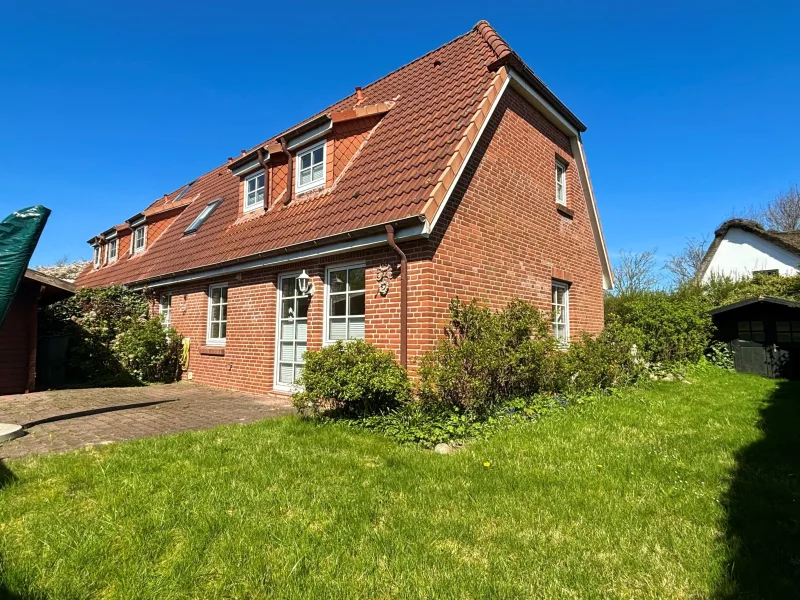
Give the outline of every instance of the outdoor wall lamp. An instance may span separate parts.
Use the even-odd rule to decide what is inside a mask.
[[[301,293],[305,295],[314,295],[314,285],[310,278],[305,269],[304,269],[297,279],[298,287]]]

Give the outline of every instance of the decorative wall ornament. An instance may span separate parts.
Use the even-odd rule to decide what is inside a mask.
[[[376,279],[379,283],[379,292],[381,296],[387,296],[389,289],[389,283],[392,277],[392,270],[390,264],[383,264],[376,267]]]

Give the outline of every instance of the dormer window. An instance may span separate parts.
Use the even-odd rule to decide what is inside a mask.
[[[106,249],[106,263],[112,263],[116,261],[118,256],[118,241],[116,238],[107,242]]]
[[[134,230],[133,235],[133,253],[137,253],[145,249],[146,241],[146,225],[138,228]]]
[[[265,175],[262,170],[247,177],[244,181],[244,212],[252,211],[264,207],[264,201]]]
[[[325,141],[297,154],[297,163],[296,192],[302,192],[325,184],[325,174],[326,146]]]
[[[93,250],[94,254],[93,255],[93,262],[94,268],[99,268],[102,264],[102,249],[100,245],[96,245]]]

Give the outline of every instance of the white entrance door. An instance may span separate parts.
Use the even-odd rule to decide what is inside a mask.
[[[303,364],[303,354],[306,350],[307,334],[307,319],[310,297],[300,292],[297,281],[298,274],[288,274],[279,276],[278,289],[278,308],[275,388],[290,391],[296,388],[295,383],[299,379]]]

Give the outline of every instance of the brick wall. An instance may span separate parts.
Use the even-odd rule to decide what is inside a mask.
[[[601,267],[590,224],[581,184],[568,138],[514,91],[509,88],[503,96],[438,223],[431,240],[437,247],[433,257],[432,306],[435,331],[439,331],[446,316],[449,298],[456,296],[466,300],[477,297],[495,308],[503,308],[511,298],[518,297],[531,301],[549,314],[551,307],[551,285],[553,278],[569,281],[570,331],[573,340],[579,332],[599,333],[603,325],[603,296]],[[572,219],[558,212],[555,200],[555,162],[557,157],[566,164],[567,206],[573,213]]]
[[[0,394],[18,394],[27,391],[29,380],[29,362],[32,342],[35,342],[33,323],[37,316],[36,306],[39,283],[23,280],[10,308],[9,312],[0,330]]]
[[[580,332],[599,333],[603,323],[603,297],[601,268],[576,167],[567,137],[509,88],[502,99],[430,239],[399,243],[409,258],[409,364],[413,374],[420,355],[441,336],[451,297],[478,298],[499,309],[515,296],[530,300],[549,314],[552,282],[554,278],[570,282],[570,328],[573,338]],[[308,271],[317,290],[310,303],[308,318],[308,349],[319,348],[323,342],[324,273],[327,266],[355,262],[366,264],[366,340],[399,353],[400,288],[398,256],[385,247],[280,267],[263,269],[169,289],[172,294],[172,323],[184,337],[191,337],[190,368],[194,381],[220,387],[261,393],[272,389],[275,367],[278,274]],[[229,284],[227,340],[223,356],[204,354],[209,285],[225,281]],[[554,171],[556,156],[567,164],[567,205],[574,215],[570,218],[556,211]],[[387,296],[380,296],[376,268],[388,264],[393,276]]]
[[[277,312],[277,286],[279,274],[298,273],[305,269],[314,282],[315,292],[310,302],[308,318],[308,349],[320,348],[323,343],[324,278],[326,268],[331,265],[363,263],[366,269],[366,302],[365,337],[369,341],[397,353],[399,349],[400,282],[396,278],[391,281],[388,295],[381,296],[376,275],[378,266],[388,264],[395,277],[399,273],[398,256],[388,248],[349,253],[323,259],[294,263],[290,266],[261,269],[235,275],[154,291],[151,305],[153,312],[157,312],[159,296],[163,293],[172,294],[171,323],[185,337],[190,338],[190,367],[193,381],[223,388],[262,393],[272,389],[274,380]],[[206,354],[219,351],[206,346],[206,335],[209,285],[228,283],[227,337],[223,355]],[[429,254],[427,241],[411,242],[406,252],[413,261],[410,271],[410,314],[419,314],[428,290],[421,272],[431,267],[429,261],[418,260]],[[411,347],[421,346],[420,334],[410,318]]]

